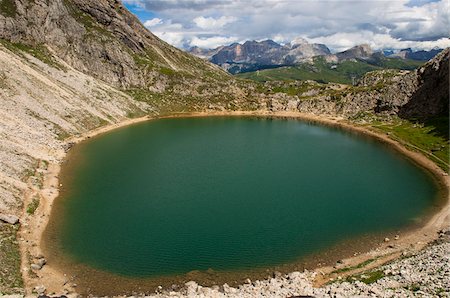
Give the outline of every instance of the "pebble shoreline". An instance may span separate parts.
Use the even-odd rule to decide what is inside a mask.
[[[263,297],[384,297],[450,297],[450,227],[446,230],[440,232],[439,239],[416,254],[409,255],[405,252],[403,257],[392,262],[372,270],[343,279],[338,278],[322,287],[317,288],[313,287],[313,280],[319,273],[311,271],[297,272],[286,274],[277,274],[272,278],[259,281],[247,280],[245,284],[235,288],[225,284],[221,286],[203,287],[194,281],[187,282],[181,291],[161,291],[149,296],[130,296],[128,297],[169,298],[207,297],[216,298],[226,297],[230,298]],[[5,298],[45,297],[81,297],[74,293],[61,296],[44,295],[45,288],[38,287],[34,290],[42,294],[29,296],[17,295],[1,296]],[[371,282],[366,281],[374,272],[381,275]]]

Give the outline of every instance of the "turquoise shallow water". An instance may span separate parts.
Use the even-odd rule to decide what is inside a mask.
[[[150,277],[185,273],[194,270],[243,270],[286,263],[335,244],[341,240],[367,233],[406,227],[431,206],[437,194],[437,190],[431,178],[409,161],[385,146],[373,140],[332,128],[309,124],[295,120],[252,118],[212,117],[197,118],[162,119],[128,127],[103,135],[77,146],[63,169],[63,195],[58,200],[58,222],[55,229],[55,244],[59,251],[76,261],[102,270],[127,276]]]

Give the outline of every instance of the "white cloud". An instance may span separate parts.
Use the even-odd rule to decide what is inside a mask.
[[[199,16],[201,17],[194,18],[193,21],[199,28],[205,29],[209,30],[220,29],[229,24],[234,22],[238,19],[236,17],[228,16],[223,16],[219,18],[216,19],[212,17],[207,17]]]
[[[199,38],[195,36],[194,36],[190,42],[190,47],[196,46],[202,48],[209,49],[213,49],[218,47],[222,45],[225,45],[233,43],[238,41],[239,40],[235,37],[228,37],[218,36],[203,38]]]
[[[190,46],[195,43],[212,45],[221,40],[225,43],[231,40],[259,40],[271,38],[281,43],[287,43],[299,36],[315,42],[323,42],[336,50],[350,47],[360,43],[367,43],[378,49],[383,47],[402,48],[410,45],[416,49],[444,46],[449,35],[449,0],[443,0],[353,0],[349,1],[335,0],[123,0],[137,7],[144,7],[154,15],[154,22],[146,24],[157,35],[176,46]]]
[[[346,33],[339,33],[324,37],[320,37],[308,40],[311,42],[318,43],[323,43],[334,49],[336,51],[342,51],[359,44],[367,43],[374,49],[378,50],[383,49],[402,49],[407,48],[424,49],[429,50],[435,48],[443,48],[450,47],[450,39],[446,38],[442,38],[434,41],[412,41],[396,39],[387,34],[375,34],[369,31],[360,31],[362,32]]]
[[[179,48],[181,48],[184,46],[185,36],[182,32],[154,32],[156,36],[157,36],[168,43],[175,46]]]
[[[147,28],[153,27],[159,25],[163,23],[162,20],[163,19],[158,18],[155,18],[148,20],[144,22],[144,26],[149,27]]]

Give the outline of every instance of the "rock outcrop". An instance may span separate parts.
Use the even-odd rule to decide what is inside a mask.
[[[450,82],[449,77],[449,59],[450,53],[449,49],[446,49],[422,67],[417,70],[411,79],[417,81],[417,87],[411,95],[406,104],[402,106],[399,112],[399,115],[404,118],[426,118],[439,115],[448,115],[449,111],[449,98],[450,94],[449,87]]]
[[[413,71],[382,70],[368,73],[354,86],[349,86],[342,88],[325,87],[313,84],[306,88],[302,84],[290,83],[290,88],[306,89],[297,96],[273,96],[268,99],[268,107],[274,111],[289,110],[316,114],[333,116],[337,115],[352,118],[367,113],[390,116],[394,115],[404,118],[424,119],[439,115],[448,115],[449,107],[449,58],[450,48],[448,48],[417,70]]]

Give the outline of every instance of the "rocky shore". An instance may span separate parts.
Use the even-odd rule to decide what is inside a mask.
[[[450,297],[450,230],[441,233],[436,242],[418,253],[410,256],[405,252],[402,258],[374,270],[342,279],[331,280],[325,286],[317,288],[313,286],[313,280],[320,272],[293,272],[287,275],[275,274],[273,278],[261,281],[249,281],[244,285],[234,289],[226,284],[220,287],[210,288],[203,287],[192,281],[186,284],[186,288],[181,292],[164,292],[150,296],[155,298],[178,297],[312,297]]]
[[[157,290],[154,295],[146,296],[137,295],[132,297],[172,298],[205,297],[217,298],[226,297],[230,298],[261,297],[377,297],[450,297],[450,229],[440,231],[438,239],[422,250],[416,253],[404,251],[402,257],[390,263],[372,270],[353,275],[331,279],[323,287],[314,287],[314,280],[321,272],[308,271],[302,272],[293,272],[285,275],[275,272],[272,278],[254,281],[248,280],[242,285],[238,287],[232,287],[226,284],[212,287],[203,287],[194,281],[187,282],[184,288],[176,291],[162,290]],[[80,297],[76,294],[56,295],[44,295],[46,288],[38,285],[35,290],[39,295],[29,295],[25,297]],[[8,295],[3,298],[24,298],[24,295]]]

